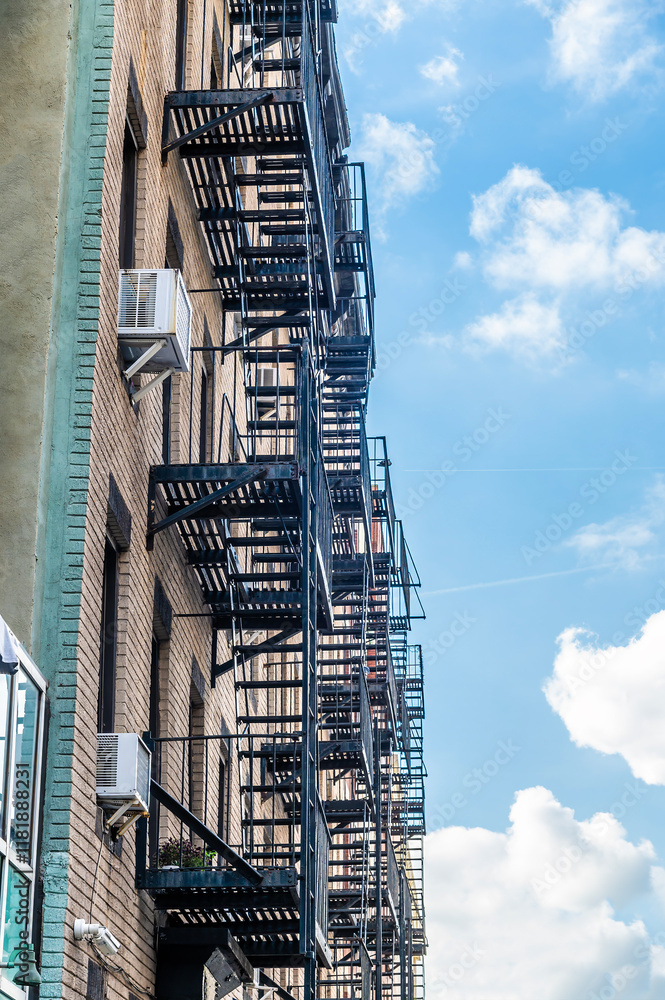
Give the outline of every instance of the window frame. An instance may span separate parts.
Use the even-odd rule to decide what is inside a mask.
[[[99,679],[98,696],[97,733],[114,733],[115,727],[117,668],[117,640],[118,622],[120,550],[108,531],[105,536],[103,569],[102,574],[102,600],[100,632]],[[109,599],[107,580],[107,555],[110,550],[114,553],[114,574],[112,599],[113,609],[113,626],[112,659],[109,671],[106,659],[109,645],[106,635],[108,624],[107,614]],[[109,710],[107,684],[111,677],[110,689],[111,695],[110,718],[105,717]]]
[[[189,6],[188,0],[177,0],[175,47],[175,91],[181,91],[186,89],[188,36]]]
[[[122,164],[119,221],[118,235],[119,243],[118,254],[120,269],[134,269],[136,260],[136,238],[138,199],[138,174],[139,144],[129,116],[125,113],[122,154]],[[131,157],[127,154],[131,139]],[[131,176],[128,177],[129,171],[128,164],[131,164]]]
[[[45,748],[45,730],[47,681],[25,650],[17,643],[19,662],[18,670],[10,676],[8,744],[6,748],[5,807],[0,830],[0,958],[5,948],[7,911],[9,900],[9,879],[11,869],[17,871],[27,880],[29,888],[27,909],[21,905],[21,916],[26,920],[21,931],[25,944],[33,943],[33,926],[42,816],[43,772]],[[16,772],[16,750],[18,739],[18,725],[19,685],[22,673],[36,688],[38,703],[35,715],[36,735],[34,746],[30,828],[30,853],[27,861],[23,860],[21,852],[11,845],[12,802]],[[13,969],[0,968],[0,993],[12,1000],[25,1000],[29,987],[20,987],[9,977],[28,969],[18,961]]]

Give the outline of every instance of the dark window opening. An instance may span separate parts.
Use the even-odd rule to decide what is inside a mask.
[[[159,640],[153,633],[151,650],[150,689],[149,714],[149,731],[153,738],[159,737],[161,732],[160,707],[160,667],[161,645]],[[158,842],[160,821],[158,803],[154,801],[151,806],[149,820],[149,842],[152,849]],[[160,783],[161,775],[161,744],[154,744],[151,761],[151,778]]]
[[[226,809],[226,765],[224,760],[220,758],[219,769],[218,809],[218,834],[220,838],[225,839],[226,833],[226,817],[225,813]]]
[[[199,440],[199,461],[203,464],[207,463],[208,459],[208,433],[209,411],[209,376],[204,364],[201,374],[200,421]]]
[[[119,268],[133,268],[135,264],[135,252],[138,162],[138,148],[133,131],[128,121],[126,121],[123,148],[123,161],[121,189],[119,239]]]
[[[150,692],[149,715],[149,728],[151,736],[156,737],[160,736],[160,659],[161,645],[154,633],[152,637],[151,655]]]
[[[117,644],[118,567],[118,553],[112,541],[107,537],[105,546],[102,587],[102,610],[98,712],[98,732],[113,732],[115,719],[116,660]]]
[[[186,74],[187,40],[188,0],[177,0],[176,37],[176,54],[175,77],[175,86],[176,90],[182,90],[186,89],[185,82]]]
[[[204,774],[204,749],[202,740],[191,739],[189,743],[189,772],[188,776],[189,796],[189,809],[194,815],[201,816],[203,804]],[[189,722],[189,737],[203,736],[204,731],[204,704],[199,693],[192,684],[190,691]]]
[[[106,971],[98,964],[89,958],[86,988],[86,995],[87,1000],[103,1000],[106,996]]]
[[[164,465],[170,464],[171,426],[172,377],[169,375],[162,384],[162,460]]]

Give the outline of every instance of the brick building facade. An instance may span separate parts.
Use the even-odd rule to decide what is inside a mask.
[[[5,868],[30,879],[31,932],[44,998],[251,996],[420,999],[424,992],[422,662],[419,647],[408,645],[418,579],[393,504],[385,439],[365,437],[365,410],[374,361],[374,286],[364,170],[345,156],[349,133],[334,46],[335,0],[118,0],[106,3],[83,0],[52,43],[68,49],[69,77],[62,98],[63,141],[54,202],[58,221],[42,389],[35,411],[42,427],[18,445],[41,455],[35,502],[22,515],[34,538],[34,581],[25,582],[30,604],[17,627],[18,689],[6,702],[17,733],[26,732],[24,687],[33,683],[46,714],[32,757],[34,844],[30,858],[8,853]],[[137,734],[151,753],[148,817],[136,800],[123,816],[99,794],[101,752],[113,734]],[[186,292],[173,299],[186,348],[180,364],[172,360],[175,327],[141,337],[141,312],[160,300],[159,275],[180,275]],[[0,980],[0,993],[22,1000],[30,965],[25,948]],[[119,337],[119,274],[137,310],[134,334]],[[110,952],[97,929],[74,935],[76,920],[108,929],[121,948]],[[5,962],[14,896],[4,874]],[[1,598],[15,615],[9,572]],[[12,523],[2,537],[10,551]]]

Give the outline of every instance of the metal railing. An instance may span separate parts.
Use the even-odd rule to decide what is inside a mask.
[[[305,132],[307,144],[311,149],[315,166],[315,177],[311,178],[318,191],[315,200],[320,204],[322,214],[320,238],[327,248],[326,257],[332,262],[334,231],[334,195],[329,147],[326,129],[323,94],[320,77],[318,33],[318,12],[315,7],[316,22],[312,18],[309,0],[266,0],[250,3],[232,2],[233,39],[234,53],[229,61],[227,86],[232,87],[231,71],[235,71],[243,90],[292,89],[299,87],[304,93]],[[299,29],[299,34],[294,34],[294,25]]]
[[[359,714],[361,741],[363,746],[368,769],[369,786],[373,786],[374,774],[374,750],[373,725],[368,684],[364,669],[359,670],[359,691],[360,709]]]
[[[336,332],[343,336],[373,336],[375,287],[371,247],[371,240],[364,164],[359,162],[349,163],[345,161],[335,164],[334,170],[337,186],[335,233],[335,266],[338,288],[338,309],[340,313],[345,309],[350,316],[356,315],[356,322],[351,324],[341,322]],[[358,307],[358,313],[352,308],[352,303]]]
[[[317,793],[316,818],[316,877],[317,881],[316,894],[316,920],[323,933],[324,937],[327,937],[328,927],[329,898],[329,855],[332,841],[329,832],[323,804],[319,795]]]
[[[323,427],[323,449],[328,477],[333,493],[344,513],[362,513],[366,531],[370,527],[372,516],[372,492],[369,454],[363,409],[359,404],[327,403],[322,407]],[[350,509],[354,499],[350,491],[354,489],[351,479],[356,481],[355,489],[360,508]]]
[[[381,529],[385,528],[385,536],[383,540],[384,548],[377,551],[387,551],[394,555],[395,549],[395,511],[391,484],[390,469],[391,462],[388,456],[386,437],[368,437],[374,516],[379,520]]]
[[[394,847],[390,834],[386,833],[386,886],[396,914],[399,914],[400,902],[400,871],[398,865]]]

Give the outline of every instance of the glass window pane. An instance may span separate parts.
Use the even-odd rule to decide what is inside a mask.
[[[15,758],[10,805],[10,845],[17,853],[20,861],[29,865],[32,855],[32,818],[36,772],[35,761],[39,721],[39,691],[23,672],[19,671],[17,678],[17,703],[15,745]]]
[[[3,673],[0,677],[0,836],[5,837],[5,795],[8,752],[8,735],[10,700],[10,690],[12,677]]]
[[[31,894],[32,884],[28,877],[10,865],[8,875],[7,903],[5,917],[2,957],[3,962],[8,961],[13,951],[18,951],[14,957],[15,965],[13,969],[4,970],[4,974],[11,980],[19,973],[27,971],[27,966],[25,962],[25,952],[29,937],[30,929],[29,925]]]

